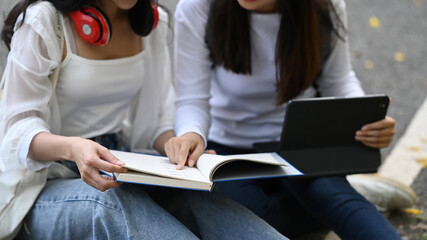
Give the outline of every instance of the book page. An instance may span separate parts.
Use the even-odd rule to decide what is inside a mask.
[[[190,180],[208,182],[210,181],[202,175],[198,169],[194,167],[192,168],[186,166],[181,170],[176,169],[177,165],[171,163],[167,157],[152,155],[136,153],[117,151],[111,150],[111,153],[123,162],[125,163],[124,167],[136,171],[143,172],[155,175],[167,177],[172,178]]]
[[[253,154],[248,154],[228,155],[224,156],[211,154],[202,154],[202,155],[197,162],[197,167],[204,176],[211,181],[213,180],[213,174],[219,167],[228,162],[240,160],[243,161],[249,161],[256,162],[269,165],[284,166],[287,164],[283,159],[275,157],[276,153],[255,153]]]
[[[210,177],[212,171],[218,166],[227,161],[227,158],[221,155],[209,154],[205,153],[201,155],[196,163],[196,166],[206,179],[211,180]]]

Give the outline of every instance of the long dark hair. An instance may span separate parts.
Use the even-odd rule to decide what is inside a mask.
[[[275,48],[276,78],[277,96],[276,103],[280,105],[295,97],[314,83],[315,79],[321,74],[322,64],[332,48],[337,37],[342,38],[341,33],[345,30],[330,0],[278,0],[278,11],[281,15],[281,20]],[[239,74],[251,74],[250,23],[248,11],[241,7],[236,0],[212,0],[207,26],[206,41],[210,51],[214,66],[220,66]]]
[[[151,4],[151,0],[139,0],[136,4],[129,12],[129,16],[130,24],[134,32],[139,35],[144,36],[148,35],[151,30],[153,25],[154,17]],[[16,23],[17,19],[22,12],[25,19],[26,8],[31,4],[39,0],[22,0],[16,4],[9,13],[4,21],[4,25],[1,32],[1,39],[5,44],[10,51],[10,44],[14,31],[14,27]],[[64,13],[67,13],[81,8],[85,5],[89,5],[93,4],[96,0],[45,0],[52,3],[55,7],[55,8]]]

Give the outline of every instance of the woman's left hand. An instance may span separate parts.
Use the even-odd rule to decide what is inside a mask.
[[[383,148],[389,146],[392,140],[395,133],[395,120],[392,118],[387,116],[385,119],[365,125],[359,130],[356,133],[355,139],[361,142],[367,146],[375,148]]]

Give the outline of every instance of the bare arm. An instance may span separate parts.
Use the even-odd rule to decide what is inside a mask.
[[[74,161],[77,165],[81,175],[81,177],[86,183],[99,190],[104,191],[110,188],[118,187],[120,184],[112,179],[104,178],[99,174],[99,170],[103,170],[109,172],[127,172],[126,168],[122,168],[123,163],[113,155],[111,153],[108,149],[93,141],[77,137],[68,137],[56,135],[45,132],[41,132],[34,137],[31,143],[28,156],[34,160],[44,161],[67,160]]]
[[[155,140],[154,145],[154,147],[157,151],[163,155],[166,155],[165,147],[165,143],[171,138],[175,136],[173,130],[169,130],[164,132]]]

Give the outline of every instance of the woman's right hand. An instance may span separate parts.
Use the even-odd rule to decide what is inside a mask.
[[[204,141],[202,137],[198,134],[193,132],[190,132],[178,137],[173,137],[168,140],[165,144],[165,151],[171,162],[177,164],[177,169],[182,169],[186,163],[191,167],[193,167],[199,158],[202,153],[203,155],[204,149]]]
[[[114,156],[108,149],[93,141],[76,137],[71,140],[71,160],[77,164],[82,180],[91,186],[101,191],[105,191],[111,188],[119,187],[120,183],[116,182],[113,178],[103,176],[99,173],[99,169],[108,172],[115,172],[120,173],[127,172],[127,169],[123,167],[124,163]]]

